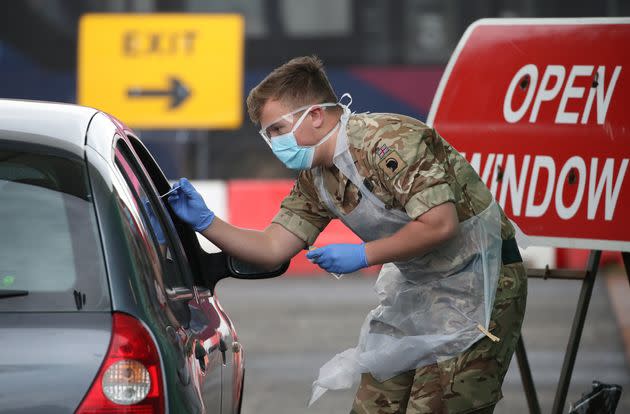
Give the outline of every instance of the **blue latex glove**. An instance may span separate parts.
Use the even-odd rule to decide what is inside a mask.
[[[183,221],[191,225],[195,231],[200,232],[204,230],[211,224],[214,219],[215,215],[206,205],[203,199],[190,182],[185,178],[181,178],[178,184],[180,188],[176,191],[168,196],[168,202],[177,216]]]
[[[359,244],[333,244],[312,250],[305,256],[310,260],[325,270],[332,273],[351,273],[360,269],[368,266],[365,250],[365,243]]]

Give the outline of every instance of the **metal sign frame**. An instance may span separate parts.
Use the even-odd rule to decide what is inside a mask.
[[[561,414],[564,408],[574,366],[593,289],[600,262],[601,250],[591,250],[587,265],[585,270],[549,269],[528,269],[528,277],[546,279],[583,280],[571,329],[552,410],[552,414]],[[540,414],[541,410],[527,357],[522,334],[516,346],[516,355],[530,413],[535,414]],[[630,286],[630,252],[620,252],[621,254],[629,284]]]

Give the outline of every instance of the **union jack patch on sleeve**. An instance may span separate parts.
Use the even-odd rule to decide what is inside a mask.
[[[385,156],[391,152],[391,148],[389,147],[385,144],[381,144],[380,146],[376,148],[376,155],[380,158],[378,159],[383,159]]]

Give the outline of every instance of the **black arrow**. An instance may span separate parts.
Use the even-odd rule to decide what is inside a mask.
[[[191,94],[190,90],[178,79],[174,77],[170,77],[170,84],[169,88],[165,90],[155,89],[146,89],[139,87],[130,87],[127,92],[128,97],[161,97],[165,96],[170,97],[169,109],[174,109],[183,103]]]

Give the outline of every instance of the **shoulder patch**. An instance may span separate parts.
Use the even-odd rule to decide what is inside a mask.
[[[391,152],[391,148],[387,146],[387,145],[383,143],[375,148],[375,152],[379,159],[383,159],[385,156]]]
[[[386,176],[390,179],[394,178],[399,172],[407,167],[407,164],[398,153],[397,151],[390,148],[390,150],[381,160],[378,164],[379,168],[384,172]]]

